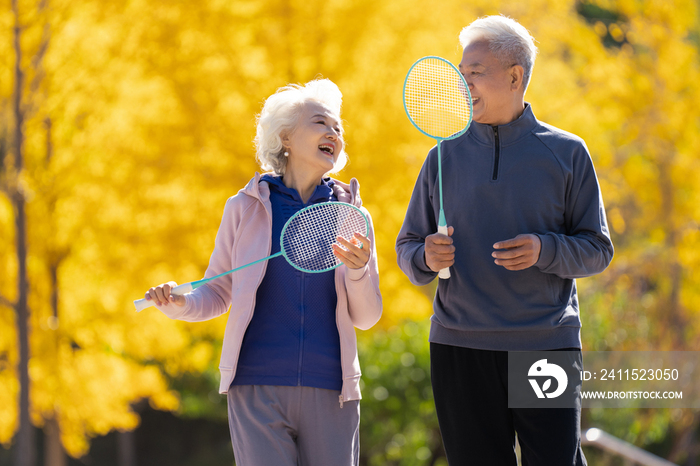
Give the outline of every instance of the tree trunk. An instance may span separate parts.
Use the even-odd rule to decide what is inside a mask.
[[[46,420],[44,432],[45,436],[44,461],[44,466],[67,466],[67,458],[62,445],[60,437],[60,428],[56,417]]]
[[[52,416],[46,419],[44,431],[45,439],[45,447],[44,466],[67,466],[67,457],[62,444],[60,436],[60,425],[55,411]],[[52,319],[49,326],[53,331],[54,345],[54,353],[57,358],[59,353],[57,332],[58,330],[58,264],[53,262],[50,266],[51,292],[51,298]],[[60,362],[55,360],[56,367],[59,367]],[[47,148],[50,148],[50,144],[47,144]],[[46,141],[51,141],[48,137]]]
[[[118,466],[136,466],[135,435],[133,431],[117,431]]]
[[[18,370],[20,387],[19,406],[19,424],[16,439],[15,466],[35,466],[35,433],[30,419],[29,380],[28,366],[29,362],[29,313],[27,299],[28,291],[27,268],[27,251],[26,206],[22,185],[19,181],[23,171],[23,132],[24,118],[22,106],[23,76],[21,67],[22,53],[20,41],[22,32],[20,25],[17,0],[12,0],[12,9],[15,22],[14,26],[15,72],[15,80],[13,94],[13,112],[15,117],[14,146],[15,157],[14,164],[12,199],[15,215],[16,237],[16,246],[18,266],[18,298],[16,308],[17,326],[19,353],[19,365]]]

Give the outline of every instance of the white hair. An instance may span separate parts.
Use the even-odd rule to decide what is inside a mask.
[[[533,37],[526,28],[516,21],[503,15],[495,15],[477,19],[462,30],[459,36],[460,43],[463,49],[472,42],[483,40],[488,43],[490,52],[505,66],[509,67],[515,64],[522,66],[524,70],[523,85],[526,90],[532,74],[537,51]]]
[[[296,127],[303,108],[306,103],[312,101],[322,104],[331,112],[341,125],[340,114],[342,99],[342,94],[337,85],[327,79],[316,79],[303,85],[291,84],[280,88],[264,102],[262,111],[257,117],[257,128],[255,140],[256,152],[256,157],[262,169],[268,171],[273,171],[279,175],[284,175],[286,169],[287,159],[284,155],[283,137],[292,133]],[[343,148],[338,156],[331,173],[336,173],[343,169],[347,162],[347,156],[344,143]]]

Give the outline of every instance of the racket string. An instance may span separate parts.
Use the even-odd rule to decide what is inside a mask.
[[[340,203],[323,203],[306,209],[290,220],[283,233],[281,244],[285,255],[292,265],[302,270],[314,272],[319,272],[332,269],[339,265],[340,261],[333,253],[332,245],[336,242],[338,236],[350,241],[355,233],[367,234],[367,225],[363,214],[352,205]]]
[[[408,114],[415,124],[423,131],[433,137],[440,138],[446,138],[460,132],[469,124],[471,116],[471,101],[468,90],[461,76],[450,63],[438,58],[425,58],[416,64],[411,70],[406,80],[404,98]]]

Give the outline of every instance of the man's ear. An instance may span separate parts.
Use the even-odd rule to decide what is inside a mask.
[[[523,85],[524,71],[523,67],[519,65],[513,65],[510,69],[511,88],[512,92],[517,90]]]

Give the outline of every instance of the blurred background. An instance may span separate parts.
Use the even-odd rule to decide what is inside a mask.
[[[402,0],[3,0],[0,15],[0,465],[38,466],[230,465],[234,462],[227,429],[225,397],[218,395],[218,363],[226,316],[195,325],[171,320],[152,308],[137,315],[131,303],[152,286],[172,279],[180,283],[203,277],[225,203],[258,171],[253,152],[254,120],[263,100],[281,86],[323,76],[336,82],[344,94],[343,116],[350,162],[338,179],[359,178],[364,202],[376,222],[384,317],[373,330],[358,333],[363,371],[361,458],[362,465],[445,465],[430,389],[427,332],[434,286],[414,288],[396,266],[394,245],[418,171],[433,141],[412,128],[402,109],[402,82],[412,62],[425,55],[440,55],[456,63],[461,59],[458,32],[479,16],[502,13],[518,20],[533,33],[540,51],[527,97],[539,119],[585,138],[596,165],[616,252],[612,265],[600,275],[579,281],[584,350],[700,350],[700,25],[698,0],[441,0],[437,2]],[[700,464],[700,411],[688,409],[584,409],[582,428],[597,427],[680,465]],[[624,464],[587,446],[588,464]]]

